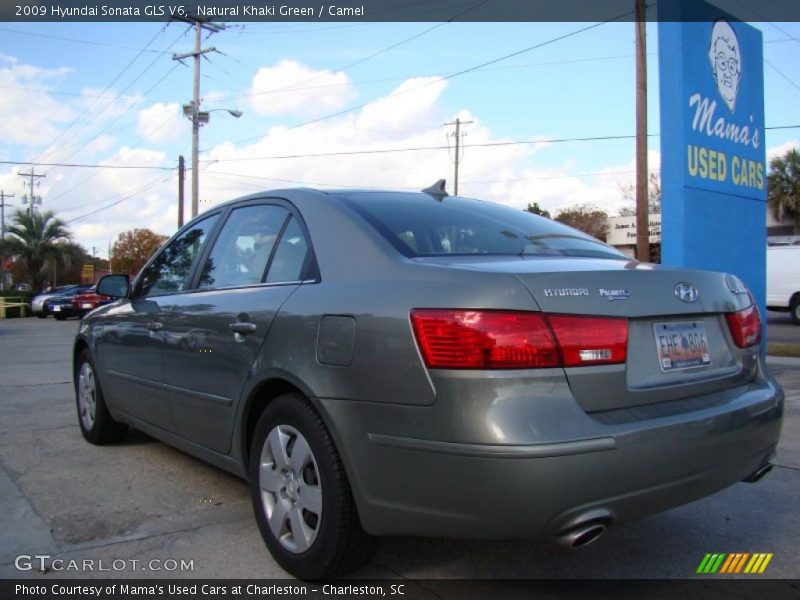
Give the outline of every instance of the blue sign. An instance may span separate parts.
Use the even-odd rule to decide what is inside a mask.
[[[676,2],[658,2],[662,206],[662,260],[663,264],[721,271],[737,275],[752,291],[764,316],[765,310],[766,201],[767,171],[765,151],[762,38],[760,31],[700,0],[680,0]]]

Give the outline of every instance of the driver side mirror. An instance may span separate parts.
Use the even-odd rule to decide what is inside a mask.
[[[128,275],[122,274],[113,274],[104,276],[98,281],[97,288],[97,293],[115,298],[121,298],[128,297],[130,290],[130,283]]]

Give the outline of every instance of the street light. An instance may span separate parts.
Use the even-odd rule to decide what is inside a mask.
[[[192,121],[192,218],[197,217],[199,206],[199,128],[209,122],[210,112],[221,111],[226,112],[235,118],[239,118],[243,115],[242,111],[235,109],[218,108],[200,112],[199,107],[193,100],[182,106],[184,116]]]

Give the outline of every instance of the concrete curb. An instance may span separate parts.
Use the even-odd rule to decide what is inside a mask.
[[[767,356],[766,361],[768,365],[787,366],[800,368],[800,358],[788,357]]]

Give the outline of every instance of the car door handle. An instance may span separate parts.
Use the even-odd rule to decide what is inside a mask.
[[[233,332],[237,334],[246,334],[255,332],[257,328],[257,324],[250,322],[239,322],[229,323],[229,329]]]
[[[148,328],[150,331],[157,332],[161,331],[164,327],[163,323],[156,321],[150,321],[152,322],[148,323]]]

